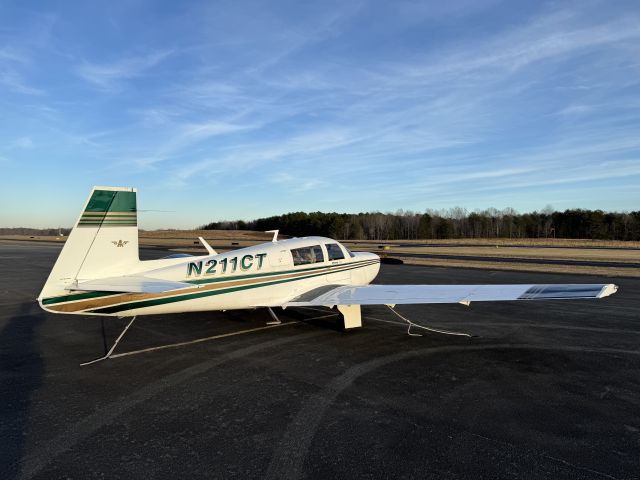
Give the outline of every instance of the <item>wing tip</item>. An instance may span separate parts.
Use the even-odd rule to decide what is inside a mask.
[[[615,284],[606,284],[602,289],[598,297],[599,298],[607,297],[616,293],[619,287]]]

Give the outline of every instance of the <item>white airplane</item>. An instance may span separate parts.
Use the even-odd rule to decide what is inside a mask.
[[[94,187],[38,298],[41,308],[52,313],[130,317],[142,315],[202,311],[267,308],[274,319],[278,321],[272,309],[276,307],[336,307],[347,329],[361,327],[361,305],[387,305],[392,309],[398,304],[456,303],[467,305],[475,301],[493,301],[602,298],[615,293],[618,287],[613,284],[555,284],[545,285],[523,284],[499,285],[369,285],[379,272],[380,258],[372,253],[352,252],[335,240],[321,236],[278,240],[275,230],[273,241],[218,254],[200,237],[209,254],[198,256],[176,254],[161,259],[143,261],[139,260],[136,196],[136,189],[120,187]]]

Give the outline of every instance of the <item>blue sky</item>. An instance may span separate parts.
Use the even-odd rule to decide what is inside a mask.
[[[141,228],[192,227],[214,220],[256,217],[293,211],[380,211],[440,209],[456,206],[473,209],[512,207],[520,211],[540,210],[550,203],[556,210],[575,207],[625,211],[640,209],[640,4],[636,1],[527,2],[470,0],[441,2],[399,1],[308,2],[292,1],[167,2],[133,0],[102,2],[1,2],[0,11],[0,226],[71,226],[92,185],[138,186]]]

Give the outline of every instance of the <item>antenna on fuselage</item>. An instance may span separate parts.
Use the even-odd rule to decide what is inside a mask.
[[[198,238],[200,242],[206,249],[210,255],[217,255],[217,253],[206,241],[203,237],[198,237]]]
[[[278,241],[278,236],[279,230],[275,229],[277,230],[273,230],[265,231],[265,233],[273,233],[273,235],[272,242],[275,243]]]

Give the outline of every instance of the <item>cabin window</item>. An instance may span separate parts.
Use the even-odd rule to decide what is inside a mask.
[[[342,250],[338,244],[325,244],[327,251],[329,260],[338,260],[343,259],[345,258],[344,254]]]
[[[319,245],[314,245],[316,246],[305,247],[291,250],[294,266],[308,264],[324,262],[324,258],[322,250]]]

